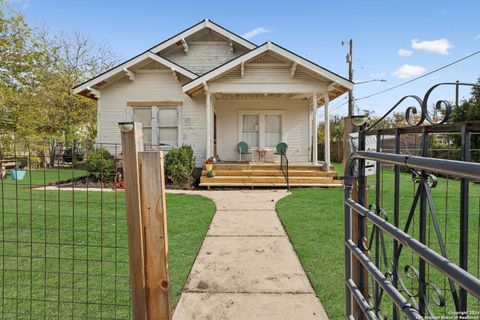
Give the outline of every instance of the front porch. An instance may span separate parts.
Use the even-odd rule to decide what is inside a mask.
[[[215,173],[215,177],[208,177],[205,165],[202,171],[202,175],[200,181],[200,186],[207,187],[287,187],[287,180],[281,168],[281,164],[276,162],[221,162],[212,164],[212,168]],[[289,164],[288,171],[289,187],[342,187],[341,181],[335,179],[338,175],[333,167],[326,167],[323,165],[314,165],[311,163],[295,162]]]
[[[207,172],[204,167],[200,186],[267,187],[304,186],[342,186],[334,177],[338,175],[330,164],[330,118],[329,103],[352,88],[351,82],[272,43],[266,43],[251,52],[229,62],[184,85],[182,90],[191,96],[204,94],[206,103],[205,115],[206,135],[206,147],[205,160],[212,159],[220,160],[213,167],[214,175],[207,176]],[[322,106],[324,111],[325,132],[324,139],[325,149],[323,163],[318,162],[318,110]],[[289,162],[288,171],[281,168],[277,147],[282,145],[287,147],[283,162]],[[253,160],[247,163],[234,163],[242,160]],[[257,153],[265,154],[261,158]]]

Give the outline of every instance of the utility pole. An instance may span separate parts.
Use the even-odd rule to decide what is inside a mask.
[[[353,81],[353,39],[349,39],[349,52],[347,55],[347,62],[349,66],[349,79],[352,83]],[[353,90],[350,90],[348,94],[348,116],[350,117],[352,116],[354,112],[353,97]]]
[[[346,161],[350,155],[349,152],[348,142],[349,140],[349,134],[353,132],[354,129],[351,123],[351,118],[354,113],[354,103],[353,90],[348,91],[348,115],[344,119],[344,126],[343,149],[343,165],[345,166]],[[349,80],[353,83],[353,39],[350,39],[348,43],[349,43],[349,50],[346,57],[346,61],[348,64],[348,68]],[[345,43],[342,40],[342,47]]]

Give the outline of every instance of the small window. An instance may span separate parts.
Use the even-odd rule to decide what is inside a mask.
[[[281,115],[271,115],[267,114],[265,117],[265,147],[275,147],[281,142],[282,138],[282,120]]]
[[[157,118],[158,132],[158,145],[174,146],[178,146],[178,113],[177,109],[165,108],[158,108]]]
[[[153,107],[132,107],[132,119],[133,121],[142,123],[144,144],[148,146],[163,146],[167,147],[178,146],[178,117],[178,108]]]
[[[242,120],[243,126],[242,131],[243,141],[247,143],[249,147],[256,148],[259,146],[259,115],[243,115],[243,122]]]
[[[133,108],[133,121],[136,122],[140,122],[142,123],[144,144],[151,145],[152,143],[152,108],[148,107],[149,108]]]

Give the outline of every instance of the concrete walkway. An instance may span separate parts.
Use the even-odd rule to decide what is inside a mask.
[[[190,192],[211,198],[216,202],[217,210],[185,286],[179,302],[173,316],[173,320],[208,320],[226,319],[230,320],[273,319],[277,320],[288,319],[328,319],[322,306],[315,294],[279,219],[275,211],[275,203],[289,193],[282,191],[272,191],[256,190],[254,191],[228,191]]]

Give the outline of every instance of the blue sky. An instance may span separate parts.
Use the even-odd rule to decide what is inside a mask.
[[[343,76],[347,77],[347,65],[345,61],[346,47],[341,47],[341,40],[354,39],[354,81],[359,82],[383,77],[388,82],[374,82],[358,85],[355,90],[355,97],[362,97],[397,84],[444,65],[480,49],[480,21],[477,16],[480,11],[480,1],[411,1],[303,1],[260,1],[207,1],[157,1],[138,0],[134,1],[92,0],[8,0],[11,5],[23,12],[29,22],[38,26],[45,25],[54,31],[81,32],[95,40],[108,42],[121,58],[127,59],[203,19],[208,18],[240,35],[257,30],[250,40],[258,44],[271,40]],[[405,94],[423,95],[430,86],[438,82],[459,80],[473,83],[480,75],[480,54],[461,63],[393,91],[356,102],[359,108],[374,110],[379,116]],[[345,96],[332,102],[333,114],[346,114]],[[453,90],[440,90],[437,97],[453,99]],[[461,95],[469,95],[467,89]]]

